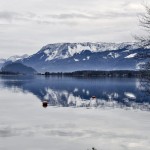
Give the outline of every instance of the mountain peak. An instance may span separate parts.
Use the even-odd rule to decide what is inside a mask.
[[[15,61],[23,59],[29,57],[27,56],[29,55],[25,54],[21,56],[17,55],[12,56],[7,59],[7,61],[15,62]]]
[[[138,45],[135,43],[109,43],[99,42],[95,43],[89,42],[86,42],[82,43],[61,43],[49,44],[43,47],[42,48],[38,53],[43,55],[43,58],[46,54],[46,58],[45,61],[50,61],[54,59],[65,59],[71,57],[75,54],[79,54],[83,51],[88,50],[92,52],[97,52],[110,51],[115,50],[122,49],[126,47],[129,50],[133,49],[138,48]]]

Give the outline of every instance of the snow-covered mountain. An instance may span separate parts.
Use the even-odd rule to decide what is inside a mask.
[[[141,49],[138,45],[137,43],[117,43],[119,44],[113,43],[93,43],[87,42],[85,43],[62,43],[50,44],[45,46],[41,48],[42,49],[35,54],[34,54],[24,59],[18,60],[20,61],[26,65],[35,68],[37,71],[42,72],[48,71],[51,72],[60,72],[58,71],[64,72],[80,70],[132,70],[139,69],[141,64],[145,63],[146,59],[138,59],[135,57],[139,54],[137,53],[142,53],[150,50]]]
[[[25,54],[21,56],[16,55],[12,56],[7,59],[0,59],[0,70],[2,66],[16,61],[29,57],[27,56],[29,55]]]
[[[128,50],[137,49],[138,47],[138,45],[133,43],[123,43],[119,44],[111,43],[92,43],[89,42],[85,43],[62,43],[50,44],[43,47],[36,55],[39,54],[41,55],[40,59],[43,59],[41,58],[45,57],[45,61],[50,61],[56,59],[65,59],[74,56],[76,54],[80,54],[82,52],[86,50],[88,50],[93,53],[97,52],[101,52],[115,50],[122,49],[126,47]]]
[[[8,61],[15,62],[15,61],[23,59],[29,57],[27,56],[29,55],[25,54],[21,56],[19,56],[17,55],[9,57],[6,61]]]
[[[143,49],[139,47],[137,43],[93,43],[87,42],[85,43],[63,43],[49,44],[43,47],[36,53],[30,56],[26,56],[21,58],[16,56],[17,57],[12,57],[7,60],[7,63],[9,59],[13,62],[15,61],[20,62],[28,66],[30,66],[34,68],[39,72],[43,73],[47,71],[52,72],[67,72],[79,70],[132,70],[139,69],[142,64],[150,60],[144,59],[138,59],[136,56],[140,53],[145,53],[146,51],[150,51],[150,49]]]
[[[6,61],[6,59],[0,59],[0,69]]]

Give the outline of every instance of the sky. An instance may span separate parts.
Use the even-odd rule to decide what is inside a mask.
[[[133,35],[143,33],[142,29],[139,27],[138,18],[139,15],[144,13],[144,7],[141,5],[144,3],[148,3],[148,1],[138,0],[0,0],[0,58],[7,58],[14,55],[32,54],[37,52],[39,50],[45,45],[52,43],[69,42],[132,42],[134,41]]]

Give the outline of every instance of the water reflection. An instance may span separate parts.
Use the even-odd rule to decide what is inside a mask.
[[[144,79],[140,79],[140,80],[139,84],[140,82],[139,86],[140,90],[144,92],[148,95],[150,95],[150,78],[146,78]]]
[[[141,85],[139,79],[131,78],[86,78],[88,79],[82,78],[59,77],[52,77],[46,78],[43,76],[0,76],[0,88],[7,88],[10,90],[18,90],[24,92],[30,92],[37,96],[42,102],[43,107],[47,107],[46,102],[51,106],[72,107],[85,107],[89,108],[94,107],[99,108],[106,107],[133,108],[145,110],[150,110],[150,96],[141,90]]]

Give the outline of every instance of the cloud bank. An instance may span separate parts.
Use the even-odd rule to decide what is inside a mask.
[[[16,54],[22,54],[26,53],[30,54],[34,53],[46,44],[60,42],[84,42],[88,41],[97,42],[116,42],[135,41],[131,34],[139,33],[138,20],[138,15],[142,14],[144,11],[142,4],[142,0],[124,0],[120,2],[119,0],[115,0],[111,1],[107,0],[92,0],[94,1],[86,0],[48,0],[25,0],[27,1],[19,0],[0,0],[0,35],[0,58],[5,57],[5,58]]]

